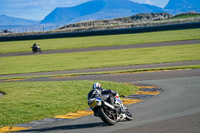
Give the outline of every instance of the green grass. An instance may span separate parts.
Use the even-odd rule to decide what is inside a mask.
[[[87,94],[91,90],[92,84],[97,81],[63,81],[59,82],[20,82],[0,83],[0,91],[6,92],[6,95],[0,98],[0,127],[9,126],[19,123],[26,123],[35,120],[40,120],[44,118],[48,118],[53,117],[57,115],[65,114],[71,112],[75,112],[78,110],[82,110],[88,108],[87,101]],[[121,96],[126,96],[132,94],[138,90],[136,87],[131,85],[120,83],[104,81],[98,81],[103,85],[101,86],[108,89],[112,89],[120,93]]]
[[[168,71],[179,70],[194,69],[200,69],[200,65],[187,65],[185,66],[180,66],[168,67],[164,67],[150,68],[139,69],[129,70],[125,70],[113,72],[114,73],[118,74],[131,73],[150,72],[155,71],[153,72],[164,71]]]
[[[48,39],[38,40],[20,41],[0,42],[0,53],[21,52],[31,52],[31,46],[32,46],[34,42],[36,42],[40,45],[43,50],[67,49],[85,48],[92,47],[119,45],[133,44],[144,43],[158,42],[169,41],[185,40],[196,39],[200,39],[200,29],[189,29],[185,30],[169,31],[153,32],[149,33],[131,34],[112,35],[100,36],[80,37],[72,38],[68,38]]]
[[[103,74],[118,74],[131,73],[135,73],[140,72],[140,73],[144,72],[161,71],[169,70],[170,71],[177,70],[194,69],[200,69],[200,65],[184,65],[186,66],[182,66],[166,67],[161,67],[151,68],[137,69],[133,69],[112,71],[95,72],[81,73],[64,74],[45,75],[31,76],[25,76],[9,77],[1,77],[0,79],[5,82],[9,80],[9,81],[13,80],[13,81],[17,80],[21,81],[19,80],[24,80],[28,79],[27,80],[32,78],[47,77],[45,78],[50,77],[56,77],[54,78],[59,77],[57,78],[68,77],[79,76],[86,75]]]
[[[115,50],[104,51],[84,52],[77,53],[59,54],[42,55],[28,56],[4,57],[0,58],[1,59],[0,64],[0,74],[9,74],[24,73],[35,72],[54,71],[63,70],[82,69],[102,67],[121,66],[129,65],[144,64],[158,63],[169,62],[186,61],[193,60],[200,60],[200,44],[196,44],[192,45],[170,46],[166,47],[146,48]]]
[[[177,15],[169,19],[180,19],[193,18],[200,17],[200,14],[179,14],[181,15]]]
[[[138,73],[149,72],[156,71],[154,72],[161,71],[167,71],[165,70],[169,71],[178,70],[193,69],[200,69],[200,65],[185,65],[187,66],[182,66],[166,67],[161,67],[151,68],[135,69],[124,70],[116,71],[110,71],[98,72],[82,73],[68,74],[56,75],[52,75],[44,76],[46,75],[40,76],[34,76],[36,77],[59,77],[76,76],[87,75],[102,74],[118,74],[133,73]],[[13,79],[17,78],[18,79],[23,78],[21,79],[28,78],[26,79],[33,78],[35,77],[33,76],[34,77],[23,76],[25,77],[17,77],[1,78],[4,79]]]

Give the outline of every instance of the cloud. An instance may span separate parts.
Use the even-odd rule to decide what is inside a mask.
[[[146,0],[146,2],[144,3],[152,5],[154,4],[150,1],[152,0]]]

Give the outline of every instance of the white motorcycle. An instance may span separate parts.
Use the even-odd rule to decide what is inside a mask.
[[[95,115],[96,116],[100,117],[105,123],[109,125],[113,125],[117,122],[121,120],[132,120],[132,115],[128,110],[123,104],[122,101],[117,92],[117,94],[114,99],[114,106],[106,101],[110,96],[111,95],[104,95],[97,97],[94,95],[96,97],[89,97],[88,100],[88,104],[90,108],[94,111]],[[90,90],[92,91],[88,94],[92,93],[93,94],[98,93],[98,90]]]

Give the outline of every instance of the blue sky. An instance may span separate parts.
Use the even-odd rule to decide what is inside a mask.
[[[52,11],[57,7],[71,7],[85,2],[90,0],[0,0],[0,15],[6,15],[14,17],[18,17],[23,18],[35,20],[41,20]],[[145,3],[158,6],[160,7],[164,7],[168,2],[170,0],[131,0],[133,1],[141,3]]]

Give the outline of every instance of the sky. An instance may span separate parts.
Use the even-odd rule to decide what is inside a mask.
[[[90,0],[0,0],[0,15],[5,15],[15,17],[23,18],[28,19],[35,20],[40,21],[38,20],[43,20],[45,16],[46,16],[57,7],[71,7],[88,1]],[[130,0],[140,3],[142,3],[154,5],[161,7],[163,7],[167,4],[169,0]]]

